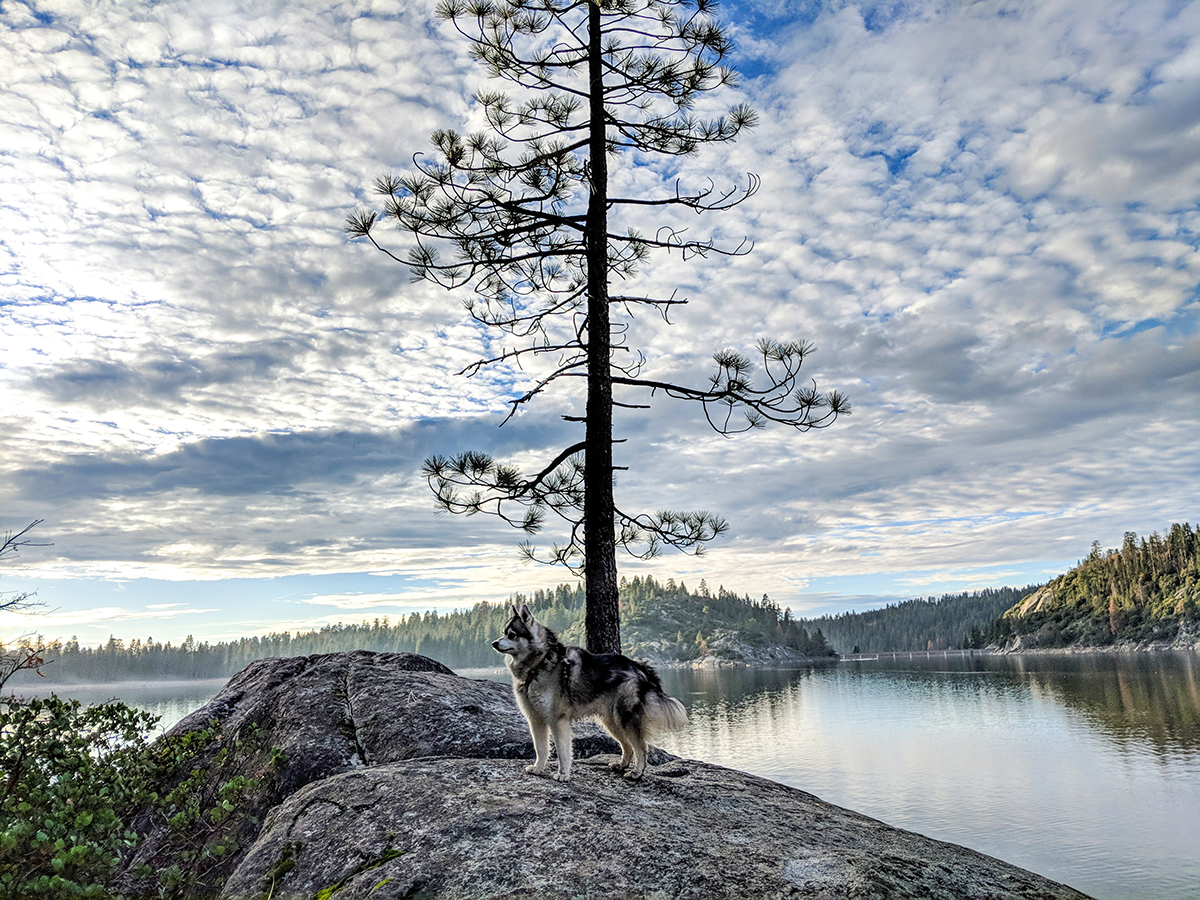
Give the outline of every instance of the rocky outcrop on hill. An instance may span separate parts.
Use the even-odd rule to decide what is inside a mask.
[[[125,868],[129,895],[157,895],[148,871],[173,864],[185,870],[173,881],[175,895],[241,900],[331,898],[602,898],[816,897],[829,898],[1083,898],[1071,889],[965,849],[895,829],[807,794],[754,776],[658,753],[642,782],[628,782],[609,771],[617,745],[593,726],[576,728],[577,767],[569,784],[525,774],[519,758],[533,755],[526,728],[507,686],[457,677],[432,660],[405,654],[355,652],[255,663],[233,679],[212,702],[175,726],[172,735],[205,735],[195,759],[163,785],[164,792],[179,784],[226,799],[238,773],[248,773],[255,788],[236,795],[236,808],[183,830],[193,843],[181,849],[180,829],[149,813],[138,826],[149,837]],[[213,854],[213,834],[228,826],[235,838]]]
[[[838,659],[836,655],[811,656],[791,647],[767,641],[757,641],[737,630],[716,629],[704,643],[704,649],[698,657],[682,659],[678,655],[682,647],[677,643],[650,641],[639,646],[639,653],[656,665],[673,668],[719,668],[743,666],[756,666],[776,668],[802,668],[835,665]]]
[[[717,630],[706,642],[708,650],[703,656],[692,662],[693,666],[706,667],[732,665],[742,665],[796,667],[831,665],[836,663],[837,656],[812,657],[793,648],[773,643],[756,644],[746,640],[741,632]]]

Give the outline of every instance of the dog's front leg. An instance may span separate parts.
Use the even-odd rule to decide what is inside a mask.
[[[573,748],[571,722],[568,717],[562,717],[553,724],[553,735],[558,757],[558,770],[554,777],[561,782],[568,782],[570,778],[570,772],[573,759]]]
[[[529,725],[536,756],[534,764],[525,767],[526,773],[540,775],[544,773],[548,765],[549,759],[549,745],[550,731],[545,722],[530,717]]]

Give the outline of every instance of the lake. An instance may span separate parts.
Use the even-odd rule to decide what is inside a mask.
[[[1200,896],[1200,669],[1200,656],[1193,654],[1018,656],[858,662],[809,671],[738,669],[661,671],[665,687],[687,705],[692,723],[687,731],[662,738],[670,752],[760,774],[903,828],[976,849],[1066,883],[1102,900],[1192,900]],[[47,686],[89,702],[116,697],[162,716],[167,726],[214,695],[224,680],[153,685]],[[500,670],[470,675],[508,678]]]

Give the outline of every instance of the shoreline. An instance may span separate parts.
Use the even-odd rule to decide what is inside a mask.
[[[128,678],[105,681],[52,681],[47,678],[34,681],[9,682],[5,687],[5,693],[19,695],[23,692],[44,697],[58,689],[82,689],[100,691],[120,686],[133,687],[169,687],[173,686],[188,687],[209,683],[219,686],[229,681],[232,675],[216,675],[191,678],[178,678],[156,679]]]
[[[880,656],[892,657],[892,661],[941,658],[945,653],[962,658],[978,657],[1119,655],[1166,654],[1200,654],[1200,642],[1158,642],[1121,643],[1101,646],[1029,647],[1002,648],[998,647],[979,648],[969,651],[943,650],[884,650],[826,658],[809,658],[805,660],[737,660],[711,656],[693,660],[648,660],[654,668],[675,671],[708,671],[730,669],[799,670],[817,668],[830,668],[843,663],[878,661]],[[6,684],[6,694],[45,696],[59,689],[81,689],[98,691],[124,686],[129,688],[173,686],[195,686],[209,682],[217,687],[231,679],[232,675],[209,675],[193,678],[146,679],[128,678],[105,681],[52,681],[45,679]],[[491,668],[464,666],[454,671],[471,674],[464,677],[476,677],[485,672],[491,672]],[[503,674],[503,667],[496,667]]]
[[[839,664],[842,660],[841,656],[817,659],[811,658],[804,660],[738,660],[715,657],[703,657],[696,660],[648,660],[655,669],[684,670],[695,670],[700,671],[709,670],[743,668],[785,670],[797,670],[829,667]]]
[[[82,689],[99,691],[120,686],[131,687],[193,686],[209,683],[219,686],[227,682],[237,673],[229,675],[215,675],[190,678],[150,679],[127,678],[108,681],[51,681],[45,678],[34,681],[9,682],[5,689],[6,693],[20,695],[24,692],[43,697],[59,689]],[[752,669],[795,670],[832,667],[842,662],[841,657],[807,661],[758,661],[730,660],[707,657],[696,661],[673,661],[649,660],[650,664],[656,669],[677,671],[686,670],[706,671],[741,668]],[[489,674],[508,674],[504,667],[448,666],[458,673],[470,678],[485,677]],[[264,659],[301,657],[264,657]]]
[[[1183,638],[1176,638],[1170,641],[1119,641],[1105,645],[1068,645],[1060,647],[1022,647],[1020,636],[1013,642],[1015,646],[989,648],[985,650],[1001,655],[1030,654],[1050,654],[1063,655],[1091,653],[1098,654],[1115,654],[1170,653],[1200,653],[1200,634],[1190,633]]]

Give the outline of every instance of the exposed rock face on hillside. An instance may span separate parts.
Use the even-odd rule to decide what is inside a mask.
[[[770,642],[753,642],[737,630],[717,629],[705,642],[706,648],[700,657],[682,660],[678,656],[680,644],[650,640],[639,648],[639,653],[657,666],[695,668],[710,668],[744,666],[757,666],[787,668],[803,668],[836,664],[837,656],[813,657],[793,648]]]
[[[570,784],[527,775],[519,758],[533,755],[527,730],[505,685],[459,678],[434,661],[410,655],[357,652],[255,663],[242,672],[206,707],[179,723],[172,733],[199,733],[213,718],[221,723],[220,733],[188,767],[215,785],[242,771],[258,779],[226,824],[237,830],[237,845],[197,867],[182,894],[236,900],[311,898],[325,891],[337,900],[356,898],[632,898],[789,897],[860,898],[1083,898],[1070,889],[980,854],[896,829],[790,788],[751,775],[657,753],[644,780],[631,784],[607,769],[618,748],[595,727],[576,727],[576,767]],[[138,864],[165,867],[181,837],[148,814],[141,824],[149,839],[126,866],[128,894],[155,895],[152,883],[133,877]],[[196,843],[211,841],[208,824],[188,833]]]
[[[1042,611],[1054,603],[1054,584],[1050,583],[1042,586],[1025,597],[1017,604],[1004,614],[1005,617],[1014,618],[1021,618]]]

